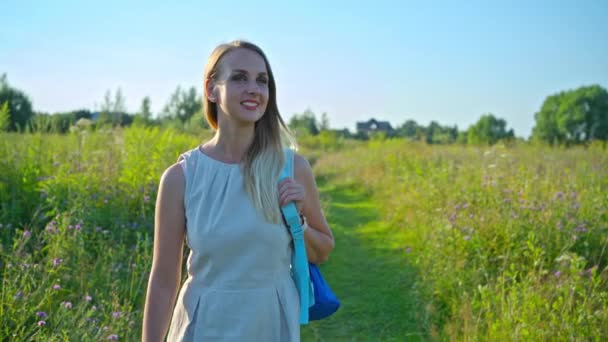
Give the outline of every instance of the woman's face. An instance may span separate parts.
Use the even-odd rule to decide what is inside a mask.
[[[253,51],[242,48],[237,48],[225,54],[219,61],[219,69],[220,73],[216,81],[211,84],[210,94],[214,97],[218,110],[233,119],[244,122],[254,123],[262,117],[266,109],[269,95],[269,77],[264,60],[260,55]]]

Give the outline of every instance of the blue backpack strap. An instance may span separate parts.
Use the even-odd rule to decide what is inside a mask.
[[[286,222],[289,227],[293,241],[294,251],[292,258],[292,271],[294,280],[299,293],[300,301],[300,324],[307,324],[309,321],[309,307],[314,304],[314,295],[312,295],[308,262],[304,241],[304,237],[299,214],[294,202],[290,202],[281,209]],[[278,182],[280,182],[285,179],[291,177],[293,168],[293,152],[290,148],[285,148],[285,164]]]

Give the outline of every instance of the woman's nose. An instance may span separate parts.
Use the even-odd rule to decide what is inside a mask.
[[[260,93],[260,86],[256,80],[251,81],[253,82],[248,82],[246,91],[251,94],[255,94]]]

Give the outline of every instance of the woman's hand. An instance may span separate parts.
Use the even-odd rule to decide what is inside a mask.
[[[304,187],[298,183],[292,178],[288,178],[280,182],[278,187],[279,193],[279,203],[281,207],[286,206],[290,201],[295,201],[296,207],[299,213],[302,213],[304,208],[304,201],[306,193]]]

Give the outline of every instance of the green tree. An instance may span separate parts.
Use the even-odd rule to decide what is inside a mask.
[[[322,131],[329,130],[330,128],[329,118],[326,112],[323,112],[321,116],[321,121],[319,126],[319,130]]]
[[[194,115],[201,110],[202,106],[201,97],[197,92],[196,87],[191,87],[188,91],[182,90],[180,86],[178,86],[163,109],[163,115],[179,119],[182,123],[186,123]]]
[[[514,137],[514,133],[512,129],[508,131],[506,129],[506,120],[497,118],[493,114],[489,113],[483,115],[476,124],[472,125],[468,130],[467,142],[473,144],[485,144],[490,145],[494,144],[500,140]]]
[[[319,126],[315,114],[310,109],[306,109],[303,113],[299,114],[294,114],[290,119],[288,124],[290,128],[296,132],[313,135],[319,134]]]
[[[32,108],[31,102],[26,94],[23,92],[10,86],[8,83],[6,74],[3,74],[0,78],[0,104],[8,103],[8,110],[10,118],[10,122],[8,126],[8,131],[16,131],[25,128],[27,122],[34,114]]]
[[[139,113],[146,121],[151,119],[152,114],[151,111],[151,101],[150,99],[147,95],[142,101],[141,107]]]
[[[420,127],[417,123],[416,121],[410,119],[403,123],[401,126],[397,127],[396,132],[397,136],[400,137],[408,138],[413,140],[417,140],[417,135],[420,129]]]
[[[123,114],[126,113],[126,106],[125,102],[126,102],[125,98],[122,93],[122,91],[119,87],[115,93],[114,106],[112,111],[114,114],[112,118],[113,126],[119,126],[123,124]]]
[[[585,143],[595,139],[608,141],[608,91],[598,85],[580,87],[574,90],[564,91],[548,96],[545,100],[539,112],[535,113],[535,124],[532,134],[532,139],[546,142],[552,144],[564,144],[568,145]]]
[[[0,132],[4,132],[8,130],[10,123],[10,116],[8,102],[7,100],[0,108]]]

